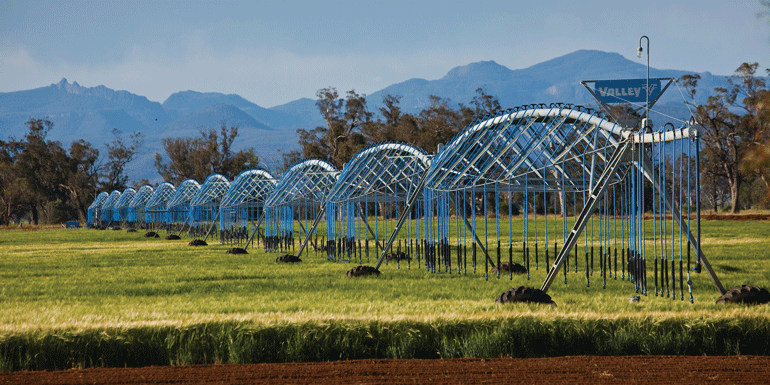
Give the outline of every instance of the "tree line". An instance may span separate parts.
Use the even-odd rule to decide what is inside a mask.
[[[317,98],[316,105],[325,122],[325,126],[319,126],[311,130],[297,129],[300,150],[283,154],[283,167],[286,168],[296,161],[305,158],[321,158],[329,161],[339,169],[359,150],[370,144],[382,141],[401,141],[413,144],[429,152],[435,152],[438,145],[447,142],[462,129],[474,121],[478,117],[496,113],[502,110],[499,101],[495,96],[487,94],[484,89],[478,88],[474,97],[468,106],[462,104],[452,105],[450,100],[436,96],[430,96],[428,106],[415,115],[403,112],[400,103],[400,96],[388,95],[383,96],[383,107],[379,107],[379,116],[375,119],[368,109],[366,96],[351,90],[347,92],[345,98],[341,97],[334,87],[320,89],[316,94]]]
[[[705,104],[695,104],[696,87],[700,78],[698,74],[683,76],[680,81],[689,94],[688,104],[694,109],[694,116],[699,128],[702,145],[701,152],[701,171],[702,191],[713,210],[717,211],[728,202],[726,209],[735,214],[744,208],[758,207],[763,208],[770,208],[770,91],[765,79],[757,75],[758,63],[743,63],[728,80],[729,87],[715,87],[715,93],[707,99]]]
[[[28,132],[20,139],[11,138],[0,143],[0,224],[19,223],[23,218],[34,224],[43,223],[59,223],[75,219],[84,222],[87,217],[87,209],[101,191],[123,191],[129,186],[126,168],[136,157],[144,142],[143,134],[135,132],[126,137],[117,129],[112,130],[113,140],[106,144],[106,159],[100,158],[100,151],[90,143],[83,139],[73,142],[67,150],[60,142],[49,140],[48,135],[55,126],[49,119],[31,119],[27,122]],[[232,179],[241,171],[257,164],[258,160],[253,148],[235,151],[232,146],[238,134],[238,127],[229,127],[223,122],[220,129],[201,130],[198,138],[163,138],[165,156],[156,153],[155,166],[159,174],[166,180],[177,185],[184,179],[191,178],[202,181],[212,173],[220,173]],[[130,184],[137,190],[149,181],[143,180]]]

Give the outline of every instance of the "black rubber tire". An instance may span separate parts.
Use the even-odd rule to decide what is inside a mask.
[[[232,248],[226,251],[227,254],[248,254],[248,253],[245,249],[237,247],[233,248]]]
[[[174,234],[170,234],[165,237],[166,240],[177,240],[181,239],[178,235]]]
[[[152,231],[150,231],[146,233],[145,232],[144,237],[149,238],[159,238],[159,235],[156,233]]]
[[[190,246],[208,246],[207,242],[206,242],[202,240],[194,239],[187,244]]]

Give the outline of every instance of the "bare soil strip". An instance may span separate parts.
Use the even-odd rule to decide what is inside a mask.
[[[268,384],[285,383],[358,384],[363,383],[414,384],[530,383],[569,384],[638,383],[651,384],[693,384],[716,383],[767,384],[770,377],[770,356],[703,357],[699,356],[626,356],[616,357],[594,356],[570,356],[572,357],[530,358],[420,360],[361,360],[309,363],[280,363],[237,365],[210,365],[167,367],[72,369],[64,371],[52,371],[0,373],[0,383],[53,384],[183,384],[187,383],[208,384]]]

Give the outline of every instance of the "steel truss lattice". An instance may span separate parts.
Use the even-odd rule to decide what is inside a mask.
[[[167,203],[167,220],[168,224],[176,226],[184,226],[190,219],[190,202],[200,189],[201,185],[196,181],[192,179],[186,179],[181,183]]]
[[[127,221],[130,209],[129,206],[131,202],[134,198],[136,194],[136,190],[131,187],[127,187],[123,192],[120,198],[113,208],[113,221],[118,223],[125,224]]]
[[[126,220],[128,223],[143,224],[148,221],[146,209],[146,205],[147,203],[154,193],[153,187],[148,185],[144,185],[139,190],[129,204],[129,208]]]
[[[87,224],[92,226],[96,226],[100,222],[100,218],[101,212],[103,205],[108,198],[110,193],[105,192],[101,192],[87,209]]]
[[[327,235],[326,252],[329,259],[363,260],[364,256],[368,259],[368,247],[370,240],[375,244],[375,253],[385,253],[388,248],[382,244],[394,228],[393,218],[414,214],[408,203],[418,197],[421,190],[420,184],[424,174],[430,166],[432,157],[423,150],[410,144],[395,142],[383,142],[368,146],[356,153],[345,166],[334,186],[329,193],[326,201]],[[409,226],[403,234],[413,236],[416,229]],[[370,215],[374,220],[374,227],[370,223]]]
[[[643,132],[618,125],[592,110],[568,105],[555,104],[519,108],[481,119],[458,134],[437,154],[425,176],[422,207],[418,207],[424,216],[424,250],[420,250],[427,266],[435,271],[453,272],[452,262],[456,261],[454,272],[466,272],[467,247],[471,247],[472,269],[476,271],[476,256],[479,249],[487,277],[489,267],[496,267],[499,278],[503,261],[513,263],[515,253],[528,270],[538,268],[538,242],[544,252],[547,277],[541,290],[546,291],[560,269],[569,271],[569,254],[575,246],[573,266],[577,274],[579,262],[584,266],[586,283],[591,281],[595,267],[603,286],[613,271],[617,277],[619,250],[623,278],[630,279],[638,292],[647,293],[648,261],[654,262],[655,294],[662,293],[657,265],[671,264],[671,279],[666,275],[666,296],[674,282],[674,259],[679,258],[680,279],[683,275],[683,240],[687,241],[687,250],[694,247],[698,265],[703,262],[719,290],[723,288],[701,251],[699,241],[690,230],[690,221],[682,219],[691,209],[683,207],[684,186],[679,172],[680,183],[667,182],[661,175],[673,171],[666,166],[667,157],[688,157],[694,141],[697,150],[697,131],[688,124],[679,129]],[[523,213],[522,227],[514,237],[512,208],[519,204]],[[645,233],[645,211],[653,213],[653,234]],[[670,238],[666,241],[662,230],[666,213],[672,218],[669,226]],[[679,254],[664,247],[675,244],[674,227],[679,230]],[[548,246],[552,241],[562,246],[550,256],[555,264],[549,266]],[[560,214],[560,222],[554,218],[552,227],[544,221],[549,212]],[[569,222],[574,223],[568,231],[567,202],[574,208]],[[679,296],[684,299],[684,280],[679,281]],[[651,241],[656,246],[651,256],[645,245]],[[645,186],[651,186],[652,198],[644,196]],[[377,269],[384,259],[389,243],[376,264]],[[531,247],[536,261],[530,265]],[[538,233],[538,213],[543,228]],[[594,248],[597,252],[598,265],[594,264]],[[549,211],[548,202],[553,205],[553,211]],[[577,246],[581,235],[580,254]],[[507,224],[500,216],[508,217]]]
[[[203,236],[206,240],[219,219],[221,199],[227,192],[231,184],[228,178],[220,174],[215,173],[208,176],[200,188],[190,202],[190,227],[187,233],[195,237]],[[215,236],[218,232],[214,231]]]
[[[170,183],[163,181],[155,190],[145,205],[146,220],[149,226],[156,229],[163,227],[169,222],[167,215],[167,204],[176,191],[175,187]]]
[[[339,170],[327,161],[319,159],[304,159],[293,164],[281,178],[265,203],[266,209],[265,227],[266,235],[265,249],[269,251],[280,251],[294,245],[295,231],[299,231],[299,239],[321,236],[325,236],[325,231],[317,227],[327,195],[337,180],[340,174]],[[311,227],[315,228],[314,234],[307,233]],[[312,244],[318,249],[317,238]],[[300,253],[306,244],[300,246]]]
[[[117,190],[113,190],[105,201],[101,208],[100,217],[102,223],[106,226],[110,225],[114,220],[114,216],[116,213],[115,207],[120,199],[121,195],[121,192]]]
[[[264,203],[275,188],[277,178],[269,172],[260,168],[242,171],[234,180],[222,199],[220,207],[220,228],[222,235],[220,240],[224,243],[240,243],[247,242],[246,247],[259,227],[259,220],[263,213]]]

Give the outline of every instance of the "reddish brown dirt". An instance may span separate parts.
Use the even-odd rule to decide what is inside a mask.
[[[770,357],[762,356],[715,357],[685,356],[625,356],[619,357],[575,356],[571,357],[516,359],[383,360],[361,360],[315,363],[291,363],[236,365],[208,365],[177,367],[115,368],[77,369],[64,371],[18,372],[0,374],[0,383],[55,384],[149,384],[170,383],[174,384],[195,383],[211,384],[310,383],[343,384],[375,383],[404,384],[535,383],[546,382],[550,385],[583,383],[598,384],[608,383],[691,384],[716,383],[767,384],[770,374]]]
[[[766,214],[702,214],[701,217],[702,220],[718,220],[741,221],[751,221],[770,220],[770,215]],[[653,216],[649,214],[646,214],[644,219],[649,220],[653,219]],[[668,214],[665,219],[670,220],[673,218]],[[690,218],[693,220],[697,217],[693,214]]]
[[[709,215],[701,215],[701,219],[710,220],[728,220],[737,221],[760,220],[770,220],[770,215],[760,214],[723,214],[725,215],[717,214],[711,214]]]

